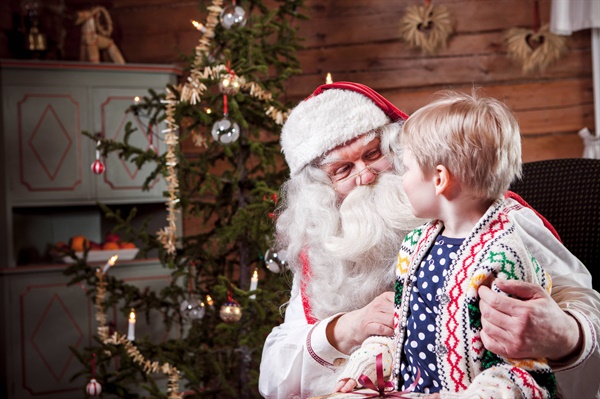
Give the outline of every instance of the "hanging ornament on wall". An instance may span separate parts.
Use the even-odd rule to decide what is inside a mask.
[[[237,2],[234,0],[231,5],[225,7],[221,13],[220,18],[220,22],[222,26],[226,29],[236,28],[245,26],[247,21],[246,12],[242,7],[236,4]]]
[[[281,250],[277,251],[273,249],[268,249],[265,253],[264,258],[267,269],[275,273],[280,273],[287,265],[287,250]]]
[[[402,37],[411,47],[420,49],[427,54],[434,54],[446,47],[449,38],[453,32],[453,23],[451,14],[445,6],[435,6],[431,4],[430,0],[426,0],[423,6],[414,5],[407,8],[406,12],[400,21],[400,32]]]
[[[224,322],[228,323],[232,323],[237,322],[241,319],[243,311],[241,307],[238,302],[233,299],[232,295],[230,290],[228,293],[228,301],[221,306],[220,311],[220,317]]]
[[[100,148],[101,142],[99,141],[97,142],[96,151],[96,157],[95,161],[91,164],[91,169],[93,173],[98,175],[102,174],[105,170],[105,166],[100,157]]]
[[[529,73],[535,71],[543,72],[547,67],[562,57],[566,50],[566,38],[555,34],[549,31],[549,25],[546,24],[539,28],[540,21],[539,4],[538,0],[534,0],[534,25],[533,29],[518,28],[512,28],[507,31],[505,37],[509,56],[522,67],[522,73]]]
[[[239,138],[240,134],[240,128],[238,124],[230,119],[228,117],[227,97],[228,96],[224,95],[224,117],[216,122],[212,127],[211,133],[214,140],[222,144],[230,144],[234,142]]]
[[[89,396],[98,396],[101,394],[102,390],[101,384],[97,382],[98,381],[94,378],[95,376],[95,365],[96,353],[92,354],[91,367],[91,379],[87,385],[86,387],[86,391]]]

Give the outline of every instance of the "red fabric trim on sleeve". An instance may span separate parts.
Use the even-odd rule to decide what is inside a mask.
[[[548,220],[544,216],[539,213],[521,197],[517,194],[511,191],[507,191],[504,198],[509,198],[513,199],[522,205],[534,211],[537,216],[541,219],[545,227],[562,243],[558,233]]]
[[[308,298],[306,294],[306,285],[312,276],[308,255],[306,251],[302,251],[300,255],[300,259],[302,263],[302,266],[301,293],[302,302],[306,319],[309,324],[315,324],[318,320],[312,316],[311,306]]]

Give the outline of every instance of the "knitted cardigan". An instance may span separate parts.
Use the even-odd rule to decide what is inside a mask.
[[[480,339],[481,317],[479,306],[478,286],[489,283],[495,291],[499,291],[493,282],[496,278],[520,280],[539,284],[550,292],[551,280],[525,247],[507,216],[510,207],[519,206],[513,199],[496,200],[464,241],[457,253],[457,258],[450,264],[440,300],[440,312],[436,320],[436,350],[437,365],[442,387],[441,398],[553,398],[556,394],[556,379],[545,359],[533,359],[519,360],[503,358],[487,350]],[[393,374],[397,390],[400,379],[400,363],[405,335],[410,293],[417,269],[443,227],[441,221],[432,221],[418,228],[406,236],[401,247],[396,268],[395,303],[395,343],[396,351]]]

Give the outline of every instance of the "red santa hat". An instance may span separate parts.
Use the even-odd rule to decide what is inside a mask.
[[[340,81],[319,86],[313,93],[293,109],[283,127],[281,135],[281,145],[292,176],[296,174],[308,164],[336,147],[344,144],[365,133],[400,120],[406,120],[408,116],[371,88],[358,83]]]

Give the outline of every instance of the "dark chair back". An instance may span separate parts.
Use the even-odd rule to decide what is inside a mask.
[[[600,160],[577,158],[575,159],[557,159],[523,163],[523,178],[513,183],[510,189],[518,194],[553,225],[565,246],[583,262],[593,276],[593,282],[595,290],[600,290]]]

